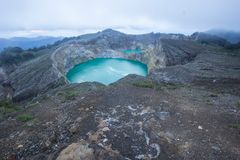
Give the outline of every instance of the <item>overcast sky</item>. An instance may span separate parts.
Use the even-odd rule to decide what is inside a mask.
[[[25,36],[51,35],[54,36],[71,36],[84,33],[98,31],[107,28],[111,28],[128,33],[164,32],[168,32],[190,34],[196,31],[203,31],[211,29],[222,29],[240,31],[240,0],[0,0],[0,37]]]

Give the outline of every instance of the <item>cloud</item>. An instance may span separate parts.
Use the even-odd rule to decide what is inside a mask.
[[[35,34],[30,30],[42,30],[43,34],[60,32],[73,32],[69,34],[86,32],[84,30],[101,30],[105,28],[109,28],[120,29],[121,31],[138,33],[139,32],[176,32],[189,33],[200,30],[207,30],[213,28],[218,28],[234,30],[239,30],[240,22],[240,11],[238,8],[240,5],[240,0],[222,0],[221,2],[218,0],[147,0],[40,0],[0,0],[0,9],[2,14],[0,14],[0,36],[16,32],[28,32],[28,34]]]

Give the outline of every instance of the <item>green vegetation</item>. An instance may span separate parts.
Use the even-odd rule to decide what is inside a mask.
[[[34,54],[31,52],[22,50],[21,48],[17,47],[10,47],[5,49],[3,49],[5,50],[1,52],[0,57],[0,63],[1,67],[3,65],[8,65],[17,64],[28,60],[34,58]]]
[[[220,52],[229,52],[229,54],[234,56],[239,55],[240,46],[240,42],[239,42],[235,44],[233,44],[227,41],[226,39],[222,38],[216,36],[203,33],[197,33],[197,32],[192,35],[194,37],[198,36],[197,41],[202,44],[205,45],[207,45],[213,47],[213,46],[218,47],[216,46],[220,47],[222,51]]]
[[[190,87],[188,85],[180,84],[166,83],[162,84],[161,84],[157,86],[157,89],[177,89],[183,87]]]
[[[18,121],[25,122],[32,120],[33,120],[33,116],[28,114],[20,114],[22,115],[18,115],[17,118]]]
[[[35,52],[46,49],[49,49],[53,46],[51,45],[47,44],[49,45],[45,45],[38,47],[29,48],[27,51],[31,51]]]
[[[65,100],[74,100],[77,95],[77,93],[73,90],[67,89],[69,90],[64,91],[66,92],[62,92],[62,91],[57,93],[58,96],[63,96]]]
[[[230,124],[229,127],[237,129],[240,129],[240,124],[238,123],[234,124]]]
[[[135,85],[133,86],[144,88],[155,88],[155,84],[151,81],[139,81],[132,84]]]
[[[74,91],[70,91],[72,92],[67,92],[65,96],[65,99],[68,100],[74,100],[77,95]]]
[[[225,46],[225,49],[232,50],[230,51],[235,50],[236,50],[240,49],[240,42],[236,43],[238,44],[229,44]]]
[[[14,105],[13,103],[5,100],[1,100],[0,103],[0,113],[3,114],[10,113],[18,110]]]
[[[157,84],[159,83],[153,83],[155,82],[148,80],[144,80],[146,81],[140,81],[133,83],[134,86],[144,88],[150,88],[158,90],[167,89],[175,89],[183,87],[188,87],[188,85],[181,84],[165,83]]]

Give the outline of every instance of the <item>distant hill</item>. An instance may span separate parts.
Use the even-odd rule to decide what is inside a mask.
[[[214,35],[204,32],[196,32],[194,33],[190,36],[192,40],[197,41],[203,44],[214,45],[216,45],[224,47],[230,45],[230,43],[225,39],[221,37]]]
[[[220,46],[226,49],[231,50],[239,50],[240,48],[240,41],[239,41],[236,43],[231,42],[228,40],[222,37],[216,35],[210,34],[206,32],[196,32],[194,33],[190,36],[190,38],[191,40],[199,42],[202,44],[214,46]]]
[[[48,37],[42,36],[40,37],[28,38],[20,37],[16,37],[8,39],[2,38],[0,38],[0,50],[1,52],[4,48],[11,47],[19,47],[23,49],[27,49],[36,47],[40,47],[45,45],[52,44],[62,39],[62,37]]]
[[[234,44],[240,42],[240,32],[231,31],[223,30],[211,30],[204,32],[206,33],[220,37],[225,39]]]

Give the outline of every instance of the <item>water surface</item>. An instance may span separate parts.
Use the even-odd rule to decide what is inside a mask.
[[[137,49],[133,50],[123,50],[122,52],[125,54],[141,54],[142,52],[142,50],[140,49]]]
[[[143,76],[146,76],[148,72],[147,66],[143,63],[131,60],[122,59],[114,58],[98,58],[96,59],[90,60],[86,62],[77,65],[68,72],[67,75],[68,80],[72,83],[92,82],[94,81],[102,83],[106,85],[107,85],[116,81],[120,79],[129,74],[135,74]]]

